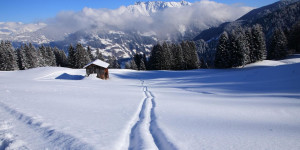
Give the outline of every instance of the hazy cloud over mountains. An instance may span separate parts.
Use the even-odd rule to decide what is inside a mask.
[[[236,19],[251,10],[253,8],[235,5],[228,5],[206,0],[204,0],[192,4],[188,3],[181,5],[177,5],[167,4],[165,8],[154,6],[156,2],[145,4],[145,3],[133,5],[126,7],[123,6],[115,10],[105,9],[99,9],[85,8],[79,12],[60,12],[55,18],[51,19],[47,22],[49,29],[59,29],[67,33],[71,33],[82,29],[99,31],[100,30],[105,30],[138,31],[142,33],[149,32],[154,32],[158,34],[164,34],[176,31],[185,31],[186,27],[192,25],[201,28],[206,28],[217,23],[227,21],[231,21]],[[152,10],[157,9],[159,10]]]

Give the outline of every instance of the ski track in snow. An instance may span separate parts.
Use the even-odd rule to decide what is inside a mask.
[[[41,140],[43,140],[44,145],[39,146],[44,148],[42,149],[66,149],[85,150],[94,149],[91,146],[70,135],[57,131],[56,130],[52,128],[47,126],[43,126],[43,123],[36,120],[32,117],[26,115],[18,111],[11,108],[5,104],[1,102],[0,103],[0,111],[4,113],[7,113],[13,117],[14,122],[20,126],[21,123],[22,128],[25,128],[32,133],[31,136],[35,136]],[[17,137],[21,135],[14,135],[10,133],[13,127],[12,123],[7,123],[7,121],[2,121],[0,132],[0,150],[8,148],[13,144],[14,144],[16,140],[14,137]],[[31,149],[24,145],[12,149],[23,149],[21,150]]]
[[[138,120],[132,128],[131,130],[130,137],[129,150],[135,150],[148,149],[155,150],[153,149],[168,150],[174,150],[177,148],[170,142],[169,142],[164,134],[158,126],[156,121],[155,110],[156,105],[155,100],[155,98],[151,91],[149,91],[147,86],[144,85],[144,81],[142,81],[143,93],[145,97],[143,100],[143,103],[139,113]]]

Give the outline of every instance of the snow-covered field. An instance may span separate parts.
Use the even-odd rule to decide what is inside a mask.
[[[265,61],[249,65],[244,68],[236,69],[214,70],[168,71],[152,71],[110,70],[110,80],[98,80],[94,76],[84,77],[86,70],[51,67],[39,68],[22,71],[6,72],[0,72],[0,150],[5,149],[101,149],[109,150],[116,149],[179,149],[188,150],[193,149],[197,150],[204,149],[215,150],[240,149],[258,150],[265,149],[280,150],[284,149],[295,150],[300,150],[300,55],[294,55],[288,59],[280,61]]]

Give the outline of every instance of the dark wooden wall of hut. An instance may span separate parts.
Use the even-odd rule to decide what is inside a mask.
[[[97,74],[97,77],[103,79],[108,79],[109,77],[108,69],[106,68],[101,67],[93,64],[89,65],[91,66],[86,67],[86,72],[88,76],[91,74]]]

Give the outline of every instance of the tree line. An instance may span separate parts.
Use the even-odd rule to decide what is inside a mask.
[[[241,27],[234,29],[228,34],[225,30],[217,40],[213,40],[206,42],[203,40],[199,40],[195,42],[191,41],[183,41],[180,43],[171,43],[165,42],[154,45],[151,52],[150,57],[148,57],[144,54],[135,54],[131,60],[125,64],[125,68],[137,70],[183,70],[203,68],[227,68],[238,67],[266,59],[274,60],[285,58],[286,56],[295,52],[300,53],[300,22],[296,22],[291,29],[287,31],[280,28],[274,28],[266,40],[262,27],[258,24],[251,27]],[[37,48],[32,44],[24,44],[15,50],[10,41],[1,41],[0,46],[0,70],[8,71],[13,70],[23,70],[37,67],[52,66],[57,66],[75,68],[81,68],[93,60],[98,59],[106,61],[110,64],[109,68],[121,68],[118,59],[113,56],[108,56],[105,60],[98,48],[94,54],[93,53],[90,47],[84,48],[82,44],[78,43],[74,48],[71,44],[68,49],[68,56],[64,51],[54,47],[46,46],[42,45]]]
[[[214,62],[215,68],[229,68],[243,66],[247,64],[267,59],[270,60],[277,60],[285,58],[289,55],[299,51],[299,39],[300,23],[296,23],[290,31],[284,31],[280,28],[274,28],[271,34],[268,39],[266,39],[262,28],[259,24],[255,25],[251,28],[239,28],[234,30],[229,34],[225,31],[220,35],[216,49],[215,59]]]
[[[46,46],[42,45],[37,48],[31,43],[21,45],[18,49],[14,49],[10,41],[1,41],[0,48],[0,70],[5,71],[20,70],[24,70],[32,68],[50,66],[57,66],[75,68],[81,68],[90,62],[96,59],[105,60],[102,55],[97,48],[97,50],[94,56],[90,47],[84,48],[79,42],[74,48],[71,44],[68,49],[68,57],[64,51],[59,49],[55,47]],[[110,68],[120,68],[118,61],[115,57],[108,57],[106,60],[110,64]]]
[[[194,42],[190,41],[182,41],[182,42],[178,44],[172,43],[162,42],[164,43],[159,43],[153,46],[150,56],[147,60],[145,54],[136,54],[131,61],[127,62],[125,66],[125,68],[129,69],[140,70],[182,70],[197,69],[201,66],[200,65],[199,59],[196,50],[196,46]]]
[[[243,66],[247,64],[252,63],[266,59],[266,45],[265,38],[264,34],[260,25],[256,25],[251,28],[247,28],[245,29],[239,28],[236,30],[232,30],[231,34],[230,35],[225,31],[223,32],[219,38],[217,49],[215,57],[215,67],[218,68],[229,68]]]

